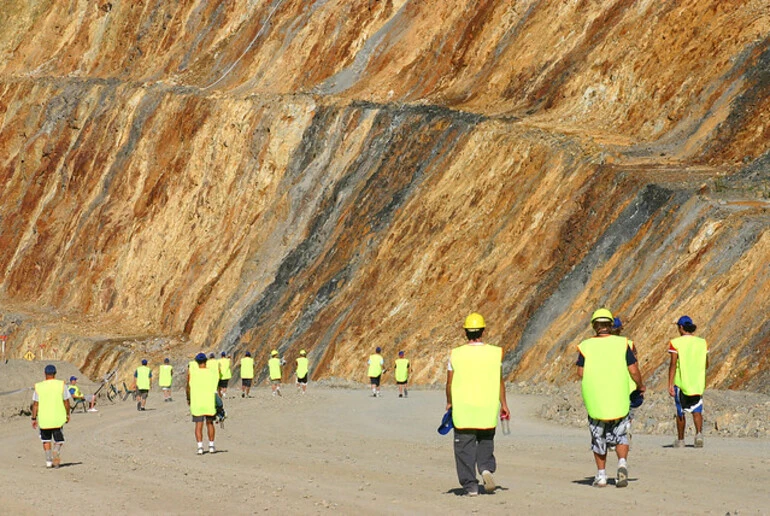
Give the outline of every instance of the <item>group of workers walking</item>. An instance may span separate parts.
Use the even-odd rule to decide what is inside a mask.
[[[463,326],[467,342],[451,351],[447,366],[446,407],[454,429],[454,456],[459,483],[469,496],[478,496],[481,486],[485,493],[492,493],[496,487],[494,476],[497,464],[494,454],[494,440],[498,419],[507,420],[510,416],[502,370],[504,352],[501,347],[484,343],[485,320],[479,313],[472,313],[466,317]],[[579,344],[576,366],[588,419],[591,446],[597,469],[592,485],[599,487],[608,485],[606,466],[608,450],[614,447],[618,460],[615,485],[622,488],[628,485],[628,460],[630,427],[634,408],[640,404],[646,390],[633,342],[622,334],[622,325],[607,308],[601,308],[592,313],[591,324],[595,335]],[[682,316],[676,322],[679,336],[669,342],[670,361],[667,387],[675,402],[677,435],[673,447],[684,446],[685,414],[691,412],[696,430],[694,447],[703,447],[702,416],[708,348],[705,340],[694,335],[696,327],[690,317]],[[185,391],[193,421],[198,454],[204,454],[202,426],[206,425],[210,453],[215,452],[215,421],[221,399],[225,396],[232,373],[231,358],[223,351],[220,360],[200,352],[189,364]],[[45,380],[35,385],[32,410],[32,427],[40,429],[47,467],[58,467],[64,438],[61,428],[69,421],[71,393],[62,381],[56,380],[56,366],[48,365],[44,370]],[[366,363],[373,397],[379,397],[381,375],[387,371],[381,348],[377,347]],[[152,373],[145,359],[134,374],[138,398],[137,409],[143,411],[152,380]],[[412,365],[401,350],[394,366],[400,397],[408,397],[407,383]],[[267,363],[273,396],[280,396],[283,360],[274,349]],[[242,397],[248,397],[254,375],[254,360],[247,351],[240,362]],[[308,359],[302,349],[296,361],[297,387],[303,395],[307,385]],[[171,401],[172,366],[166,358],[159,371],[165,401]]]

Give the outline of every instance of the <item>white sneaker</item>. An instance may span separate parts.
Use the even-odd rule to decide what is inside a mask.
[[[215,447],[213,446],[209,446],[209,454],[210,452],[212,454],[216,452]]]
[[[694,446],[696,448],[702,448],[704,445],[704,439],[701,433],[695,435]]]
[[[628,471],[626,466],[620,466],[617,471],[616,487],[620,488],[627,487],[628,483]]]
[[[53,468],[53,462],[51,461],[46,461],[46,468]]]
[[[86,411],[90,412],[97,412],[99,411],[95,408],[91,408]]]
[[[595,487],[606,487],[607,485],[607,479],[606,475],[601,475],[597,474],[594,480],[592,485]]]
[[[685,443],[684,440],[682,440],[676,439],[673,444],[673,447],[676,448],[681,448],[685,447]]]
[[[204,453],[204,451],[202,447],[199,447],[197,450],[197,455],[203,455]]]
[[[483,481],[483,486],[486,494],[491,494],[495,491],[496,485],[492,474],[489,470],[484,470],[481,474]]]

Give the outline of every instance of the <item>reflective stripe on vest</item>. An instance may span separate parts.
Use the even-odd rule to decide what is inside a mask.
[[[307,376],[309,368],[308,365],[309,363],[307,357],[300,357],[296,359],[297,366],[296,373],[298,378],[303,378]]]
[[[691,335],[686,335],[673,339],[671,342],[672,347],[677,350],[678,357],[676,367],[675,385],[679,387],[684,394],[689,395],[703,395],[705,388],[705,377],[708,347],[705,339]]]
[[[164,387],[170,387],[172,383],[172,365],[162,364],[159,369],[159,386]]]
[[[369,357],[368,377],[379,377],[382,373],[382,356],[379,354],[374,354]]]
[[[625,417],[629,411],[629,399],[628,368],[626,360],[626,354],[628,347],[627,338],[618,336],[607,336],[588,339],[580,343],[578,347],[585,360],[581,385],[584,402],[589,416],[594,419],[601,420],[613,420]]]
[[[500,406],[502,348],[485,344],[483,345],[464,345],[452,350],[450,359],[453,372],[451,390],[453,426],[459,429],[490,429],[496,427]]]
[[[224,380],[228,380],[232,378],[231,366],[231,362],[230,358],[220,358],[219,361],[220,378]]]
[[[190,368],[190,411],[193,416],[213,416],[216,412],[215,400],[219,377],[217,369],[207,367],[203,368]]]
[[[150,390],[150,377],[151,371],[149,367],[145,366],[139,366],[136,371],[136,381],[137,389],[144,390]]]
[[[240,374],[242,379],[254,379],[254,359],[251,357],[243,357],[240,362]]]
[[[281,366],[279,358],[272,358],[268,360],[270,380],[280,380],[282,376],[281,371]]]
[[[63,399],[64,391],[64,381],[54,379],[50,379],[35,384],[35,392],[37,393],[38,405],[37,419],[39,428],[44,429],[55,429],[60,428],[66,423],[67,415]]]
[[[395,362],[395,378],[397,382],[403,382],[407,381],[408,377],[409,360],[404,358],[405,359],[397,359]]]

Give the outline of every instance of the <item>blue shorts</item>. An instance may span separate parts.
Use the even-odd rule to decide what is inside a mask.
[[[674,397],[677,415],[680,418],[684,417],[685,412],[692,413],[702,413],[703,407],[703,401],[702,396],[698,395],[690,396],[684,394],[678,386],[674,386]]]

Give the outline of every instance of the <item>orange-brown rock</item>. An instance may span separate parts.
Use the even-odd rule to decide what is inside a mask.
[[[572,377],[576,343],[588,334],[588,313],[605,304],[624,320],[653,385],[665,384],[667,339],[674,335],[673,319],[689,313],[711,345],[710,386],[768,390],[769,231],[770,105],[770,11],[765,1],[633,1],[503,2],[487,0],[312,2],[297,0],[210,2],[67,2],[10,0],[0,17],[0,307],[11,357],[31,352],[70,360],[95,377],[115,368],[131,370],[140,356],[183,358],[198,350],[253,351],[262,362],[273,347],[292,359],[300,348],[308,349],[315,375],[363,379],[365,357],[379,344],[390,361],[403,348],[413,360],[415,382],[442,382],[448,349],[462,341],[460,323],[469,310],[480,310],[489,322],[488,339],[506,347],[506,377],[560,382]]]

